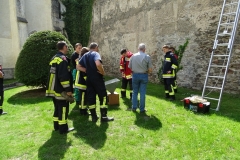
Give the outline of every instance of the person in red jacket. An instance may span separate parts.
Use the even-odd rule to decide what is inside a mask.
[[[177,74],[175,74],[174,80],[174,84],[173,88],[175,93],[177,93],[177,87],[178,89],[177,82],[177,76],[176,78]],[[170,49],[169,47],[170,50],[173,54],[176,59],[177,60],[178,60],[178,56],[179,55],[175,54],[175,47],[174,46],[170,44]],[[178,73],[176,71],[175,69],[175,73]]]
[[[122,49],[120,53],[121,53],[120,66],[120,71],[122,74],[122,79],[121,92],[121,96],[122,98],[126,98],[126,93],[127,85],[129,82],[130,94],[130,99],[132,99],[132,72],[130,68],[128,67],[130,59],[133,54],[129,51],[126,49]]]

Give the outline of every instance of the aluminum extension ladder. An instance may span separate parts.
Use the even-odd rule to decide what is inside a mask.
[[[230,62],[235,38],[238,26],[239,19],[240,13],[240,0],[224,0],[217,31],[209,64],[205,81],[202,94],[202,97],[206,99],[219,101],[218,102],[216,110],[217,111],[219,111],[220,106],[223,92],[229,67]],[[206,94],[206,90],[211,92],[216,90],[220,91],[219,96],[216,98],[211,97]]]

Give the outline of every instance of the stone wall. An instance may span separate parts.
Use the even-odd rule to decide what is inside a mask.
[[[163,55],[161,48],[164,44],[170,42],[178,46],[185,43],[186,39],[190,39],[188,48],[184,54],[181,65],[184,68],[178,72],[178,82],[180,86],[196,89],[202,89],[203,85],[216,32],[223,1],[221,0],[136,0],[96,0],[94,5],[91,35],[90,41],[97,41],[100,45],[100,50],[107,73],[108,74],[113,76],[120,77],[119,68],[120,50],[123,48],[127,48],[133,52],[137,52],[137,47],[139,43],[144,42],[147,46],[147,53],[152,57],[154,73],[150,76],[150,81],[158,83],[157,73],[160,66]],[[239,45],[240,39],[237,38],[234,50],[234,55],[232,59],[227,81],[226,88],[228,92],[239,92],[239,66],[240,49]],[[220,59],[215,61],[218,64],[223,61]],[[215,70],[215,72],[222,73],[222,70]],[[214,79],[211,83],[215,83]]]

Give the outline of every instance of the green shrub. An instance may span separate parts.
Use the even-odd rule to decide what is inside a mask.
[[[52,31],[40,31],[42,32],[37,32],[31,35],[26,41],[19,55],[15,68],[15,75],[16,77],[19,81],[27,86],[37,86],[45,87],[47,83],[47,80],[49,72],[49,63],[51,59],[57,52],[56,45],[58,41],[66,41],[68,45],[69,51],[68,56],[73,52],[73,48],[69,41],[60,33]]]

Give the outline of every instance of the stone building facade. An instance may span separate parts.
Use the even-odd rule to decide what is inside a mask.
[[[157,73],[161,64],[161,59],[163,59],[163,55],[161,47],[166,43],[170,42],[178,46],[185,43],[186,39],[189,39],[189,45],[183,57],[181,65],[184,68],[178,72],[178,82],[180,86],[196,89],[202,89],[206,74],[210,56],[214,41],[220,14],[223,0],[136,0],[96,0],[94,4],[92,25],[90,41],[97,41],[100,45],[100,49],[107,74],[120,77],[119,66],[120,50],[123,48],[127,48],[133,52],[137,52],[137,47],[139,43],[144,42],[147,46],[147,53],[151,56],[153,63],[153,68],[154,72],[150,76],[150,80],[157,83],[159,82]],[[239,68],[240,56],[240,36],[238,35],[233,52],[233,55],[226,85],[226,91],[233,93],[239,93],[240,85],[240,72]],[[215,71],[221,73],[224,71],[219,69]],[[223,60],[217,60],[216,64],[220,63]]]
[[[61,13],[65,11],[65,8],[59,0],[1,0],[0,3],[0,50],[1,48],[0,57],[0,62],[3,66],[5,74],[5,78],[14,78],[14,70],[17,58],[19,53],[20,53],[21,49],[29,35],[35,32],[45,30],[53,30],[65,33],[63,29],[64,28],[64,24],[62,20]]]

